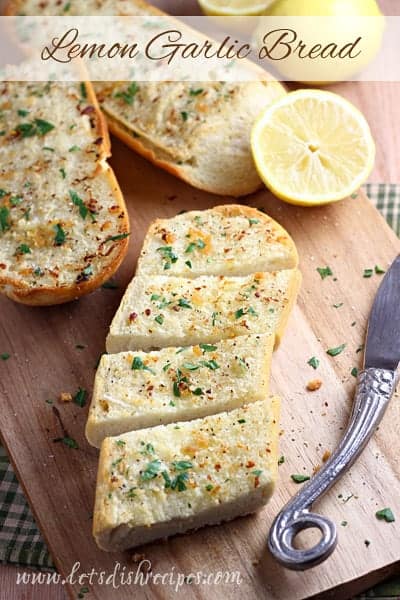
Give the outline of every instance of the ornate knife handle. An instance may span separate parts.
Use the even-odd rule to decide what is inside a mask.
[[[291,499],[274,520],[269,534],[268,543],[269,550],[279,563],[292,570],[305,570],[319,564],[329,557],[336,547],[337,541],[336,525],[326,517],[310,512],[313,503],[329,490],[356,460],[370,439],[383,416],[397,385],[397,372],[383,369],[368,368],[358,374],[355,401],[347,430],[338,447],[320,471]],[[310,528],[318,528],[323,536],[314,547],[304,550],[295,548],[293,544],[295,536],[301,531]]]

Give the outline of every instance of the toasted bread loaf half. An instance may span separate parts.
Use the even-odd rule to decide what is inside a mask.
[[[99,547],[107,551],[122,550],[204,526],[217,524],[255,511],[267,503],[273,492],[277,477],[279,424],[279,400],[275,398],[256,402],[242,408],[192,421],[151,428],[105,439],[102,445],[99,464],[93,525],[93,533]]]
[[[163,276],[136,276],[129,285],[111,325],[106,345],[108,353],[113,353],[130,350],[141,350],[146,351],[169,346],[185,346],[207,343],[213,344],[222,339],[227,339],[240,335],[260,333],[275,334],[277,344],[284,330],[300,284],[300,272],[294,269],[265,273],[257,273],[243,277],[203,276],[193,279]]]
[[[296,268],[298,263],[298,257],[295,245],[288,233],[274,220],[260,211],[246,206],[236,205],[222,205],[209,210],[187,212],[170,219],[159,219],[152,223],[146,235],[138,263],[136,274],[147,275],[173,275],[183,277],[197,277],[203,275],[236,275],[241,276],[256,272]]]
[[[126,352],[103,356],[96,374],[93,396],[86,428],[87,439],[93,445],[99,448],[104,438],[121,434],[130,431],[178,421],[186,421],[237,408],[241,406],[267,397],[270,365],[274,339],[273,335],[260,334],[242,336],[219,342],[214,345],[206,344],[184,348],[165,348],[157,352]]]
[[[50,305],[69,301],[97,288],[115,272],[125,255],[128,241],[129,221],[123,197],[113,172],[106,162],[110,152],[108,132],[90,84],[46,82],[42,83],[2,82],[0,87],[0,291],[14,300],[30,305]]]
[[[196,83],[180,82],[119,82],[99,82],[94,85],[99,102],[105,114],[111,131],[131,148],[158,166],[198,188],[220,195],[241,196],[255,191],[262,185],[252,157],[250,142],[250,133],[255,120],[260,113],[273,102],[286,94],[284,87],[267,73],[253,65],[256,79],[263,80],[243,83],[211,82]],[[160,15],[164,13],[140,0],[75,0],[65,3],[55,0],[15,0],[8,5],[8,13],[33,15],[48,14],[62,15],[103,14]]]

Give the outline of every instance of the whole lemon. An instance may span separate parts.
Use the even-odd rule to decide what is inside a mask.
[[[257,48],[270,47],[279,39],[270,35],[265,41],[265,34],[271,29],[293,30],[281,41],[290,43],[291,53],[287,55],[282,51],[290,46],[281,45],[281,54],[277,43],[274,49],[275,56],[265,56],[286,79],[310,83],[325,83],[349,79],[368,65],[374,58],[380,49],[384,28],[384,17],[380,10],[376,0],[276,0],[263,13],[269,17],[277,17],[273,20],[261,18],[254,37]],[[354,44],[351,56],[330,56],[329,51],[335,54],[334,45],[337,49],[336,54],[344,47],[350,50],[350,44]],[[309,58],[306,54],[317,45],[321,45],[321,50],[327,46],[326,57],[318,56],[318,50]],[[298,46],[301,42],[304,46],[299,55]],[[308,19],[301,19],[295,17],[313,17]]]

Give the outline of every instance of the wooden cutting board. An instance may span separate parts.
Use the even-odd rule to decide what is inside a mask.
[[[334,590],[334,598],[348,597],[387,575],[400,561],[400,541],[398,531],[400,516],[400,406],[395,397],[378,432],[354,468],[316,508],[334,519],[340,532],[337,552],[324,564],[306,573],[293,573],[276,565],[265,548],[270,523],[285,501],[300,488],[289,478],[292,473],[311,474],[325,452],[333,449],[342,434],[351,407],[355,381],[349,371],[360,364],[362,354],[356,350],[363,342],[367,319],[381,276],[363,277],[363,270],[378,264],[386,268],[400,250],[399,241],[364,195],[326,208],[304,209],[283,204],[265,190],[244,199],[251,206],[262,207],[292,233],[299,250],[304,281],[297,308],[293,312],[283,343],[273,358],[271,388],[283,398],[281,450],[286,462],[280,467],[280,480],[274,499],[260,514],[145,547],[143,551],[152,564],[153,573],[180,572],[188,575],[192,572],[240,571],[241,585],[200,586],[186,583],[177,594],[182,598],[297,600]],[[0,361],[1,429],[5,444],[60,572],[65,576],[79,560],[81,572],[100,571],[113,572],[116,560],[133,571],[137,570],[131,553],[111,555],[97,549],[90,532],[98,452],[85,442],[84,431],[87,409],[57,402],[60,392],[75,392],[80,386],[91,391],[97,358],[103,350],[107,329],[131,275],[147,227],[153,218],[171,216],[184,209],[208,208],[225,200],[194,189],[157,169],[114,139],[112,162],[126,198],[132,221],[130,253],[114,280],[120,285],[117,290],[102,289],[69,305],[39,309],[26,307],[0,298],[0,351],[12,354],[8,361]],[[127,586],[116,589],[94,583],[87,598],[122,600],[134,598],[165,599],[176,597],[173,586],[150,583],[146,587]],[[375,519],[376,510],[390,506],[399,521],[389,524]],[[66,434],[79,443],[78,451],[53,441]],[[345,351],[336,358],[327,357],[325,349],[347,343]],[[323,381],[320,391],[306,392],[306,382],[317,377]],[[315,268],[329,265],[335,275],[322,280]],[[322,362],[316,372],[306,362],[314,355]],[[73,599],[86,582],[67,586]]]

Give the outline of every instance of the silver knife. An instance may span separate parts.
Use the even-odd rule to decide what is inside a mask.
[[[301,491],[292,498],[275,519],[270,530],[268,541],[269,550],[279,563],[292,570],[305,570],[321,563],[331,555],[337,544],[337,530],[335,524],[327,517],[311,512],[312,505],[335,484],[356,460],[370,439],[380,422],[395,390],[398,380],[398,369],[400,358],[400,256],[398,256],[384,277],[375,298],[369,320],[364,356],[364,367],[357,377],[356,393],[352,412],[346,432],[338,447],[325,464],[303,487]],[[294,538],[301,531],[309,528],[318,528],[322,535],[320,540],[314,547],[307,549],[294,548]]]

